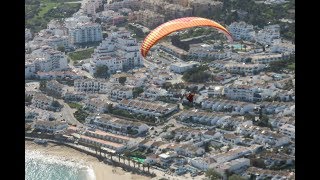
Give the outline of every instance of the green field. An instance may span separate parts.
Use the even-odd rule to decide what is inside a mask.
[[[81,4],[79,3],[74,3],[70,4],[64,2],[70,2],[76,0],[26,0],[25,3],[25,27],[31,29],[32,32],[38,32],[42,29],[46,28],[49,21],[53,19],[58,19],[70,17],[76,12],[80,9]]]
[[[76,61],[90,58],[92,53],[94,52],[94,48],[90,48],[83,50],[74,52],[68,53],[68,55],[71,60]]]
[[[83,106],[77,103],[68,103],[68,105],[72,108],[77,109],[81,109],[82,107]]]

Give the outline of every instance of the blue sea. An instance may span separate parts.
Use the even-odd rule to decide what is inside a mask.
[[[95,180],[94,170],[82,164],[84,163],[78,162],[67,161],[55,156],[50,156],[42,154],[40,151],[29,150],[25,149],[25,180]]]

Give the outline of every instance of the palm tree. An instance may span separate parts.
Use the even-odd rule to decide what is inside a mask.
[[[247,45],[245,43],[243,46],[245,49],[246,52]]]
[[[134,169],[135,167],[136,161],[134,160],[133,159]]]
[[[151,173],[149,171],[150,165],[151,164],[147,163],[148,173]]]

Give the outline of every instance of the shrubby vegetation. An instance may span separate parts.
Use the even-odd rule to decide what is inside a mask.
[[[84,123],[86,118],[90,115],[85,111],[82,109],[78,109],[74,114],[74,116],[79,122]]]
[[[211,77],[212,79],[212,75],[208,72],[206,71],[210,68],[207,66],[202,65],[202,66],[197,67],[193,68],[188,71],[184,73],[182,79],[188,82],[193,82],[202,83],[207,82]]]
[[[105,78],[109,77],[108,68],[108,66],[104,65],[100,65],[102,66],[97,66],[96,68],[96,72],[94,73],[94,77],[97,78]]]

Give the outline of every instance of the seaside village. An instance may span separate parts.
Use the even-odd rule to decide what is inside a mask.
[[[205,0],[174,0],[170,2],[159,0],[128,0],[110,3],[104,3],[100,0],[83,1],[80,10],[71,17],[60,20],[51,20],[46,28],[37,33],[32,33],[29,28],[25,30],[26,46],[25,73],[25,139],[34,139],[38,142],[58,142],[95,155],[107,163],[121,166],[128,169],[135,169],[149,175],[156,171],[183,178],[202,178],[210,168],[217,172],[225,179],[234,174],[247,178],[264,179],[294,179],[295,153],[295,77],[293,67],[277,70],[278,66],[290,63],[294,57],[295,51],[294,43],[283,38],[278,24],[271,24],[262,28],[240,21],[225,25],[235,39],[231,44],[216,30],[211,31],[221,39],[214,39],[208,34],[180,39],[184,43],[189,45],[189,50],[181,49],[169,40],[174,36],[184,37],[188,30],[183,30],[173,34],[156,44],[144,59],[140,54],[140,46],[145,36],[139,36],[139,33],[147,34],[157,26],[171,19],[188,16],[197,16],[199,12],[222,8],[222,2]],[[88,57],[79,60],[72,56],[78,52],[92,51]],[[193,101],[186,100],[187,93],[195,93]],[[278,1],[265,1],[270,4]]]

